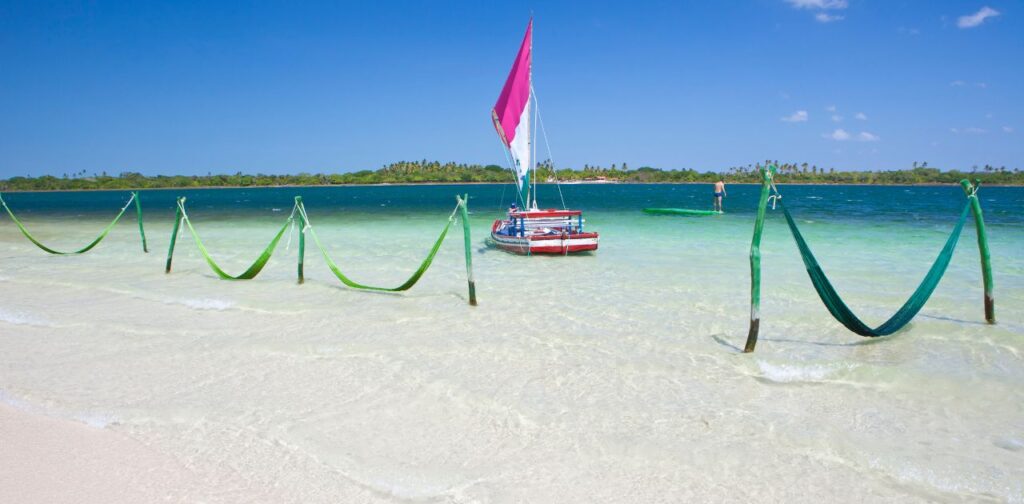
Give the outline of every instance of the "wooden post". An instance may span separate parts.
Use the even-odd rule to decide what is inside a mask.
[[[175,215],[175,221],[172,230],[166,263],[165,273],[170,273],[172,264],[172,259],[179,228],[181,222],[183,218],[182,207],[185,201],[186,197],[179,197],[177,200]]]
[[[993,286],[990,249],[988,245],[987,234],[983,219],[982,210],[976,192],[980,186],[980,180],[976,180],[973,186],[966,178],[959,182],[970,201],[972,212],[975,219],[977,239],[980,257],[984,290],[984,309],[986,321],[990,324],[995,324]]]
[[[299,233],[298,258],[297,268],[298,282],[300,284],[304,283],[304,261],[305,239],[305,229],[306,225],[305,216],[305,211],[301,196],[295,196],[295,204],[298,210],[300,231]]]
[[[477,305],[475,286],[475,281],[472,266],[472,259],[471,228],[467,210],[468,200],[468,193],[462,198],[456,196],[460,209],[460,214],[464,230],[464,237],[465,257],[467,272],[469,299],[470,305],[475,306]]]
[[[137,217],[140,234],[144,253],[148,253],[147,243],[143,225],[143,218],[141,204],[139,194],[137,191],[132,193],[134,197],[134,200],[137,212]]]
[[[760,318],[759,314],[761,273],[760,268],[760,244],[763,231],[765,217],[768,198],[772,182],[772,178],[776,169],[773,164],[762,169],[762,185],[750,251],[751,293],[750,322],[747,341],[743,352],[749,353],[754,351],[758,339]]]

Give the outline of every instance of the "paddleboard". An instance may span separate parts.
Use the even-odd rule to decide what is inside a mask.
[[[723,213],[718,211],[706,210],[683,209],[677,208],[644,208],[643,213],[662,215],[700,216],[704,216],[719,215]]]

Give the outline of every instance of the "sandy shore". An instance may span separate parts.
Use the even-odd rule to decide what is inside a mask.
[[[173,458],[153,451],[139,443],[108,429],[92,427],[82,423],[53,418],[20,410],[0,402],[0,476],[0,503],[134,503],[182,500],[181,489],[195,488],[196,477]]]
[[[593,226],[608,238],[597,255],[569,258],[523,258],[484,247],[488,215],[471,216],[479,307],[467,306],[463,242],[450,235],[417,287],[403,294],[371,294],[342,286],[324,262],[307,249],[304,285],[295,283],[296,243],[284,244],[258,279],[245,282],[220,281],[183,234],[171,276],[163,273],[169,232],[153,232],[150,254],[140,253],[135,226],[122,225],[90,254],[60,257],[42,254],[10,223],[0,225],[0,502],[174,502],[299,504],[729,502],[1024,502],[1024,434],[1021,425],[1024,392],[1024,310],[1024,227],[1018,211],[1024,191],[993,191],[985,202],[996,274],[998,325],[984,324],[977,246],[966,228],[954,261],[912,326],[894,337],[864,340],[832,320],[807,281],[805,266],[777,213],[763,243],[762,339],[755,354],[740,354],[748,324],[750,214],[730,213],[714,219],[661,219],[611,205],[594,216]],[[895,209],[888,190],[835,198],[833,209],[801,212],[803,226],[843,297],[868,321],[882,321],[911,294],[949,231],[956,203],[915,190]],[[439,226],[430,198],[402,200],[409,213],[371,214],[375,203],[337,198],[318,216],[320,238],[360,282],[394,286],[418,264]],[[237,192],[208,198],[202,229],[212,253],[229,272],[245,269],[268,237],[267,203]],[[38,208],[39,237],[58,247],[106,224],[108,215],[79,216],[52,198]],[[698,201],[706,192],[642,190],[623,194],[635,201]],[[811,205],[838,191],[804,191]],[[155,228],[169,231],[166,211]]]

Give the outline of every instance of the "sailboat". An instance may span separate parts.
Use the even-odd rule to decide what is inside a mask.
[[[508,209],[507,218],[494,220],[491,232],[491,240],[498,248],[520,254],[567,254],[597,250],[599,235],[595,232],[584,232],[584,219],[581,210],[557,209],[541,209],[538,205],[534,140],[535,130],[530,114],[536,114],[536,97],[532,84],[532,38],[533,22],[531,18],[514,63],[491,114],[494,126],[507,154],[517,187],[517,201]]]

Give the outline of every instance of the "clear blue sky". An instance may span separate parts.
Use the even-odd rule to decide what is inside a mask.
[[[133,171],[149,174],[199,174],[234,171],[280,173],[374,169],[389,161],[423,159],[502,164],[504,159],[489,117],[532,10],[535,17],[535,83],[556,164],[580,168],[584,163],[717,170],[769,158],[810,163],[840,169],[893,169],[921,160],[942,168],[968,168],[975,163],[1024,168],[1024,5],[1019,1],[762,0],[707,2],[312,2],[0,2],[0,176]]]

